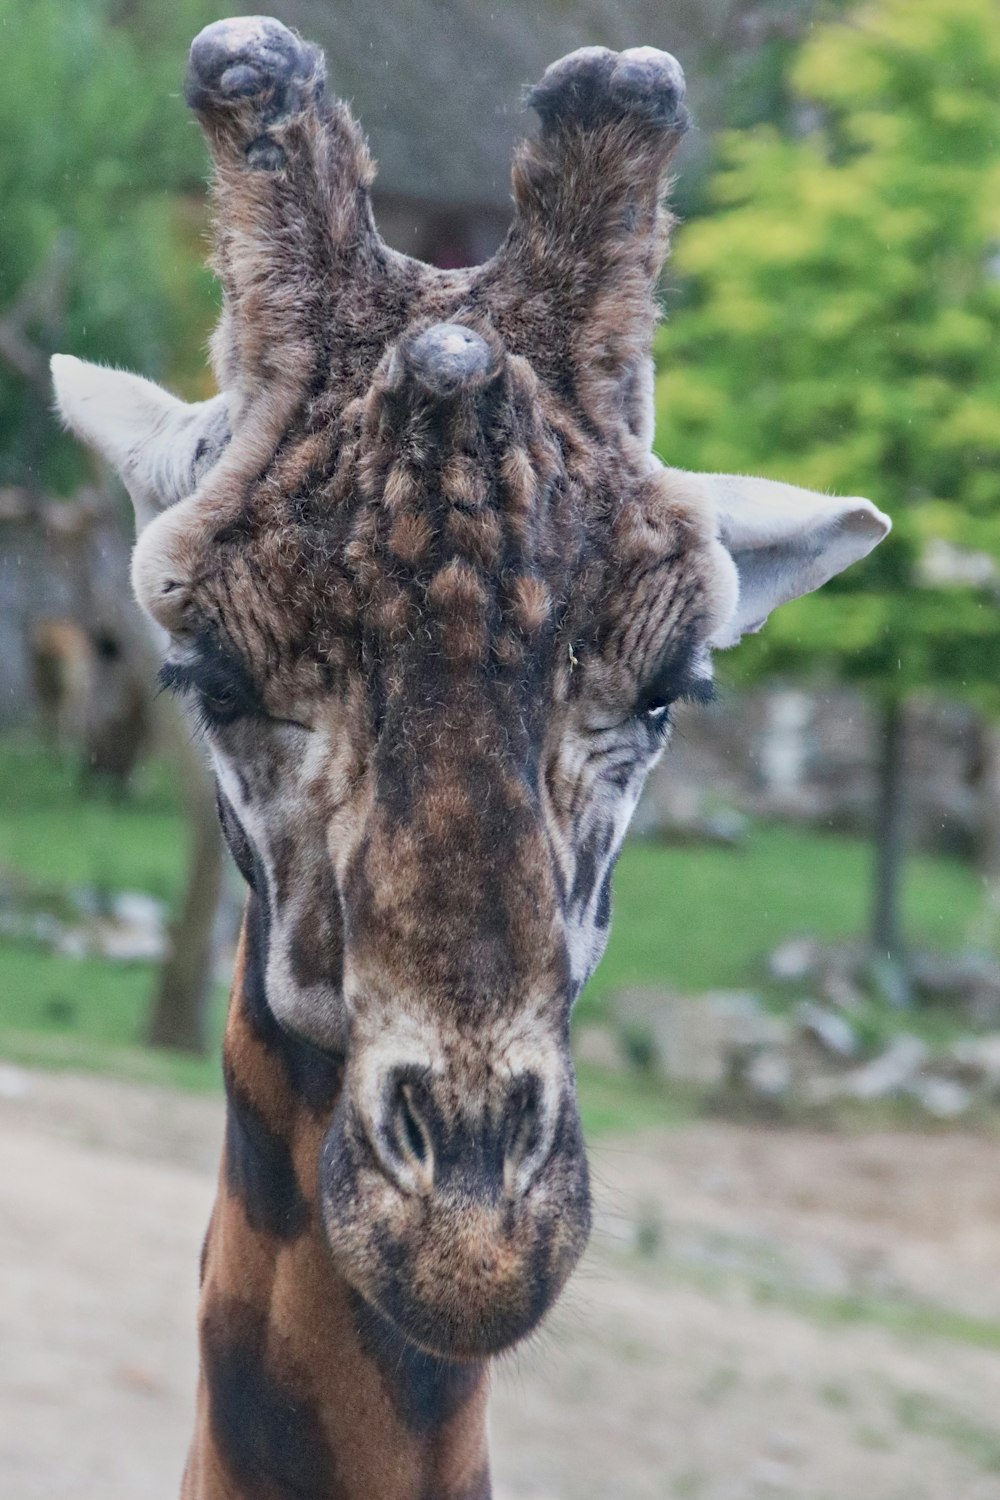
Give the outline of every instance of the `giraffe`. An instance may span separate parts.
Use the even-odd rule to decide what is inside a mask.
[[[212,351],[219,395],[187,405],[144,379],[60,355],[52,361],[58,406],[67,425],[118,469],[135,503],[134,591],[163,641],[162,683],[192,700],[217,780],[220,823],[248,891],[224,1042],[227,1123],[218,1190],[201,1260],[199,1388],[184,1500],[482,1500],[491,1493],[485,1419],[491,1361],[540,1324],[589,1237],[589,1185],[569,1045],[569,1011],[607,942],[612,867],[645,776],[667,742],[673,704],[711,694],[711,653],[759,627],[772,607],[818,586],[872,549],[890,525],[873,504],[741,477],[682,474],[652,456],[652,339],[670,220],[664,201],[670,160],[687,124],[682,70],[668,53],[585,48],[552,65],[529,96],[541,126],[514,157],[514,222],[500,251],[484,266],[440,272],[392,251],[379,238],[371,211],[372,158],[349,109],[327,93],[323,54],[272,18],[216,21],[192,43],[185,90],[214,158],[215,258],[224,304]]]

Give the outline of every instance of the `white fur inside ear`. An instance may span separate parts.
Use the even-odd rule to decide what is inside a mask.
[[[732,614],[721,619],[710,643],[716,647],[731,647],[745,634],[759,630],[773,608],[818,588],[871,551],[891,530],[891,520],[867,499],[832,497],[774,481],[737,476],[693,475],[701,484],[716,515],[718,538],[734,563],[740,586]]]
[[[133,500],[139,532],[161,511],[192,492],[201,473],[222,450],[229,436],[226,400],[222,395],[201,403],[187,404],[143,377],[57,354],[50,361],[58,410],[68,428],[109,463],[122,479]]]

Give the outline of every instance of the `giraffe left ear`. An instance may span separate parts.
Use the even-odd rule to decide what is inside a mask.
[[[870,552],[891,530],[891,520],[867,499],[832,497],[775,481],[730,475],[692,474],[706,495],[716,518],[718,538],[735,565],[739,587],[734,613],[719,624],[710,644],[721,649],[736,644],[742,635],[759,630],[774,607],[814,590]]]
[[[131,495],[140,533],[159,512],[190,495],[220,455],[230,436],[226,397],[219,396],[204,402],[187,404],[143,377],[89,363],[67,355],[53,355],[51,367],[57,407],[66,425],[115,469]]]

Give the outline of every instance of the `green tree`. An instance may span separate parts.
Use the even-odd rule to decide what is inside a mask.
[[[915,689],[940,688],[993,707],[1000,659],[1000,618],[995,589],[958,583],[959,562],[984,576],[1000,556],[1000,28],[995,0],[877,0],[839,23],[817,27],[793,64],[798,134],[764,126],[724,136],[707,215],[680,232],[674,268],[685,280],[677,319],[661,334],[657,445],[672,463],[693,468],[763,472],[821,489],[867,494],[894,518],[894,533],[867,563],[823,591],[780,610],[759,639],[742,646],[736,671],[748,679],[766,672],[824,669],[868,685],[882,709],[883,747],[872,936],[877,953],[900,953],[898,890],[901,854],[899,790],[904,705]]]
[[[201,187],[206,167],[200,142],[178,103],[180,67],[189,37],[204,20],[205,5],[186,0],[169,5],[101,0],[0,0],[0,28],[5,60],[5,84],[0,101],[0,335],[0,481],[66,488],[81,475],[77,446],[60,440],[51,416],[46,356],[56,347],[184,381],[189,369],[177,367],[178,350],[196,352],[211,318],[212,283],[201,265]]]

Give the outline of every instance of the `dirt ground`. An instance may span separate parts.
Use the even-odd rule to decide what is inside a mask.
[[[996,1500],[1000,1498],[1000,1144],[974,1135],[876,1134],[851,1138],[700,1122],[684,1130],[599,1144],[593,1153],[599,1219],[589,1257],[541,1337],[498,1369],[492,1419],[497,1500]],[[175,1495],[193,1408],[196,1255],[212,1197],[221,1118],[218,1102],[90,1078],[0,1070],[0,1495],[5,1500],[171,1500]]]

